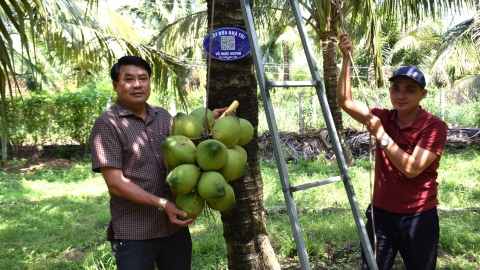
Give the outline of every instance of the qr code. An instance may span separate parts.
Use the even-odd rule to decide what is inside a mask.
[[[221,50],[235,50],[235,36],[221,36]]]

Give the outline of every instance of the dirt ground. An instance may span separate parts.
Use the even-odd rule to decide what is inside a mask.
[[[41,168],[48,169],[53,169],[53,170],[62,168],[69,167],[73,164],[79,161],[59,158],[27,158],[29,159],[11,160],[6,162],[2,164],[1,169],[3,171],[9,173],[28,172],[32,172],[36,170]]]

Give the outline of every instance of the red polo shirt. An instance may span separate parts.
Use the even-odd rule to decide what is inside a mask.
[[[447,124],[437,117],[427,112],[420,105],[420,109],[413,123],[408,127],[400,129],[396,122],[397,110],[382,109],[376,108],[372,109],[372,114],[376,115],[381,121],[386,132],[400,148],[408,154],[412,154],[415,147],[418,146],[439,156],[420,174],[416,178],[409,179],[394,166],[377,142],[376,147],[375,174],[375,179],[373,201],[373,205],[377,207],[394,213],[405,214],[420,212],[428,210],[438,205],[437,194],[438,193],[437,172],[442,151],[446,145],[447,129]]]

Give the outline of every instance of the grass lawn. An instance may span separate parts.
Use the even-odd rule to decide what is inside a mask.
[[[64,168],[41,167],[29,172],[19,172],[26,164],[25,159],[9,162],[9,172],[0,172],[0,237],[2,241],[0,248],[0,269],[116,269],[109,244],[105,239],[105,229],[110,217],[108,204],[109,198],[106,187],[100,175],[91,172],[89,160],[79,160]],[[447,150],[442,159],[438,178],[440,207],[449,209],[440,212],[441,235],[438,262],[438,269],[480,269],[480,215],[478,211],[480,204],[480,150],[473,148],[461,151]],[[298,192],[294,195],[297,207],[303,210],[299,215],[309,256],[313,269],[358,269],[360,263],[359,240],[342,182]],[[219,213],[215,213],[213,219],[201,215],[191,227],[194,244],[192,269],[227,269],[227,256]],[[267,211],[266,219],[270,240],[283,269],[295,269],[299,267],[297,253],[287,213]],[[323,160],[313,161],[302,161],[295,164],[288,164],[289,176],[294,185],[339,174],[336,165],[328,165]],[[285,205],[275,163],[262,163],[261,167],[264,184],[264,199],[266,207]],[[369,203],[369,181],[368,162],[359,159],[356,165],[349,170],[362,212]],[[393,269],[403,269],[398,257]]]

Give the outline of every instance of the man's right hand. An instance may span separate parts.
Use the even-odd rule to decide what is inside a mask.
[[[167,202],[164,206],[164,210],[167,214],[171,223],[184,227],[185,227],[194,222],[197,219],[192,219],[182,220],[178,218],[179,215],[183,217],[187,216],[186,212],[179,209],[177,207],[173,202],[169,201],[167,201]]]
[[[372,114],[370,112],[367,116],[367,120],[365,124],[366,128],[370,134],[374,136],[377,140],[379,140],[385,136],[386,134],[380,119]]]

